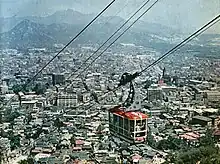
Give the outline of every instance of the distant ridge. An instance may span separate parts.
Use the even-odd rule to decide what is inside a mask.
[[[44,47],[51,46],[57,43],[65,43],[69,41],[71,37],[77,33],[82,27],[82,25],[76,24],[75,25],[71,24],[61,23],[63,24],[57,24],[55,23],[48,25],[36,23],[29,20],[25,19],[15,26],[14,28],[7,32],[0,34],[0,41],[1,47],[9,47],[13,48],[22,47],[22,48],[27,47]],[[95,24],[87,31],[77,40],[76,39],[75,44],[81,44],[88,43],[93,44],[100,43],[104,42],[107,37],[112,34],[115,28],[116,24],[105,24],[107,25],[99,24]],[[138,45],[146,45],[150,46],[156,43],[160,43],[166,44],[166,42],[157,38],[152,37],[149,33],[145,32],[139,32],[136,30],[128,32],[125,36],[124,35],[121,39],[122,42],[129,42],[134,43]]]
[[[9,22],[4,25],[10,26],[11,29],[6,32],[0,34],[0,47],[9,47],[13,48],[22,47],[44,47],[51,46],[57,43],[67,43],[70,39],[73,36],[94,16],[81,13],[73,10],[65,10],[63,11],[58,11],[50,16],[44,17],[13,17],[4,19],[0,17],[0,23]],[[158,24],[151,23],[147,23],[143,21],[140,21],[125,34],[117,43],[121,42],[132,43],[143,46],[154,48],[165,51],[169,47],[178,42],[182,39],[180,35],[176,34],[176,31],[171,28]],[[73,45],[76,44],[80,44],[89,43],[94,44],[98,43],[99,44],[105,41],[116,29],[124,20],[119,17],[101,17],[98,21],[93,24],[80,38],[75,41]],[[208,40],[213,40],[215,42],[218,35],[204,35],[198,39],[191,43],[193,44],[206,44]],[[12,29],[12,24],[14,25]]]
[[[22,21],[27,19],[36,23],[48,25],[53,24],[62,24],[64,23],[74,25],[84,25],[88,23],[94,16],[93,14],[83,14],[77,11],[76,11],[70,9],[66,10],[58,11],[51,15],[44,17],[31,16],[25,17],[18,17],[0,18],[0,23],[1,31],[4,32],[11,30],[15,26]],[[137,24],[136,27],[140,27],[140,29],[150,32],[158,33],[162,34],[163,33],[167,35],[169,35],[168,33],[171,31],[176,31],[173,29],[159,24],[151,23],[147,23],[142,21]],[[118,24],[124,21],[124,19],[118,16],[109,16],[105,17],[101,16],[97,21],[96,24],[102,24],[107,22],[105,21],[109,21],[106,23],[114,24],[118,26]]]

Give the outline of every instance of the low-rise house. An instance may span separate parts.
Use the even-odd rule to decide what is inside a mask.
[[[199,124],[203,126],[211,126],[212,124],[212,119],[204,116],[200,116],[199,115],[192,117],[192,119],[191,123],[194,124]]]

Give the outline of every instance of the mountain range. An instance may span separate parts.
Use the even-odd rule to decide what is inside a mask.
[[[0,35],[0,46],[3,47],[17,48],[32,47],[44,47],[51,46],[54,44],[66,43],[82,29],[95,15],[91,14],[83,14],[79,12],[68,9],[70,10],[58,11],[51,15],[44,17],[29,16],[27,17],[18,17],[0,18],[0,25],[2,33]],[[154,48],[161,49],[169,47],[179,41],[182,37],[176,30],[159,24],[149,23],[142,21],[140,21],[132,27],[120,40],[119,42],[126,42]],[[101,16],[91,27],[85,31],[81,37],[74,42],[74,44],[95,43],[99,44],[103,42],[125,21],[122,17],[112,16],[105,17]]]

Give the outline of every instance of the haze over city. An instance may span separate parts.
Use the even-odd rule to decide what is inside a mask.
[[[187,33],[191,32],[207,22],[211,18],[215,16],[219,13],[220,9],[220,1],[218,0],[161,0],[156,7],[149,12],[146,16],[141,19],[145,21],[157,23],[178,29],[181,32]],[[45,16],[53,13],[60,10],[64,10],[71,9],[84,13],[96,13],[100,11],[110,0],[63,0],[62,2],[59,0],[1,0],[0,2],[1,6],[0,17],[17,16]],[[121,12],[119,16],[126,18],[128,17],[128,13],[132,12],[144,2],[143,0],[125,0],[123,1],[117,0],[115,4],[107,11],[105,15],[114,15],[117,10],[122,6],[128,3],[128,5],[123,12]],[[216,33],[220,33],[220,25],[210,30],[209,32]]]

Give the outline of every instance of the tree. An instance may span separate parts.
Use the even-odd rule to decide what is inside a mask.
[[[25,160],[22,160],[18,163],[21,164],[34,164],[34,159],[30,157],[29,158]]]
[[[46,90],[46,86],[41,84],[36,84],[34,88],[32,90],[36,92],[36,94],[41,95],[39,94],[44,94],[44,93]]]
[[[0,163],[3,163],[3,159],[4,159],[2,151],[0,151]],[[0,146],[0,148],[1,148],[1,147]]]
[[[5,98],[4,97],[0,97],[0,103],[3,103]]]
[[[150,128],[147,136],[147,142],[149,146],[155,147],[156,142],[155,142]]]
[[[20,115],[21,114],[17,111],[12,111],[14,112],[10,113],[11,114],[7,116],[9,122],[13,122],[15,118],[19,117]]]
[[[17,94],[21,91],[23,90],[23,89],[21,85],[14,85],[12,88],[13,92]]]
[[[70,140],[71,144],[75,144],[75,141],[76,139],[73,135]]]
[[[94,152],[95,144],[94,142],[93,142],[91,143],[92,149]]]
[[[57,119],[54,121],[54,126],[58,128],[60,131],[60,129],[63,125],[63,123],[59,118],[55,118]]]
[[[152,84],[153,82],[150,80],[146,80],[144,83],[144,89],[148,89]]]
[[[10,138],[10,142],[11,150],[13,150],[19,147],[20,147],[20,136],[18,135],[14,136],[13,132],[9,137]]]
[[[102,133],[105,128],[102,123],[100,125],[99,123],[99,127],[98,125],[96,132],[97,131],[98,134],[102,134]]]
[[[38,127],[37,130],[38,131],[34,134],[33,134],[32,138],[35,139],[37,139],[43,131],[42,127]]]
[[[212,147],[215,143],[214,142],[214,138],[212,134],[213,134],[213,131],[211,129],[207,129],[205,136],[201,137],[199,141],[201,147],[202,146],[207,146],[212,145]]]
[[[12,123],[13,122],[15,118],[19,117],[21,114],[16,110],[14,111],[10,108],[6,108],[5,112],[4,110],[5,121],[7,122],[11,122]]]
[[[200,161],[201,164],[210,164],[214,163],[218,164],[220,160],[219,154],[220,156],[219,149],[220,148],[215,147],[212,145],[210,146],[204,146],[197,148],[192,148],[187,151],[181,151],[177,153],[173,156],[172,155],[168,157],[170,159],[166,160],[170,162],[168,163],[179,163],[183,164],[188,163],[196,163]]]
[[[168,139],[162,140],[158,142],[155,146],[157,149],[162,150],[171,150],[175,151],[181,149],[187,150],[188,149],[188,145],[187,142],[178,138],[174,138],[169,136]]]
[[[4,112],[4,115],[7,116],[11,114],[12,112],[12,108],[6,108]]]
[[[25,87],[25,84],[20,85],[19,83],[18,85],[14,85],[12,88],[12,89],[16,95],[17,94],[20,92],[26,92],[30,89],[29,88],[28,89],[26,85]]]
[[[31,113],[29,113],[26,118],[27,122],[28,125],[32,119],[32,117]]]
[[[27,164],[29,163],[25,160],[21,160],[20,162],[19,160],[19,164]]]
[[[0,124],[2,124],[2,113],[0,111]]]

